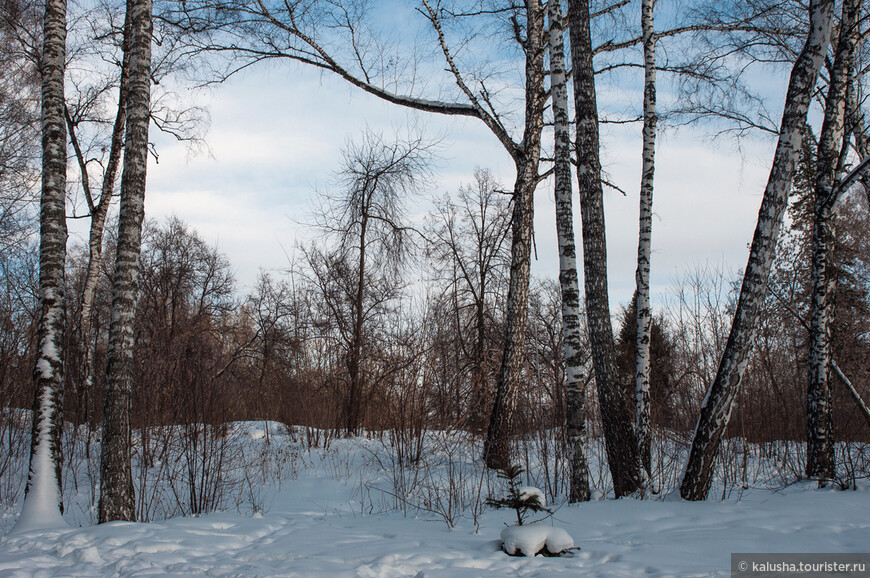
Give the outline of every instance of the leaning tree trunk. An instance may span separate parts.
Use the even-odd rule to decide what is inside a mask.
[[[713,468],[723,434],[729,422],[733,404],[739,389],[753,340],[757,316],[766,291],[766,286],[774,256],[776,242],[784,215],[802,141],[807,112],[817,76],[830,40],[834,0],[813,0],[810,5],[810,25],[807,40],[793,67],[785,102],[779,137],[761,207],[728,340],[716,376],[705,397],[680,489],[681,496],[688,500],[706,500],[712,480]]]
[[[643,111],[644,118],[643,135],[642,170],[639,207],[639,234],[636,279],[636,321],[635,422],[640,457],[647,474],[651,474],[651,420],[650,397],[650,351],[652,318],[650,304],[650,274],[654,164],[657,116],[656,109],[656,85],[654,20],[653,16],[654,0],[641,0],[641,18],[644,58],[644,73],[645,77]]]
[[[589,501],[589,489],[587,455],[588,436],[586,426],[585,391],[585,380],[581,347],[580,318],[581,314],[573,221],[572,194],[570,159],[570,138],[564,43],[564,32],[561,0],[550,0],[548,4],[550,64],[550,73],[554,123],[554,172],[556,217],[560,263],[560,272],[559,276],[562,302],[563,342],[566,371],[566,434],[570,456],[570,479],[569,502]]]
[[[831,330],[833,311],[832,299],[837,281],[831,270],[834,243],[833,226],[833,212],[838,190],[837,176],[841,145],[844,138],[847,95],[857,39],[857,20],[861,0],[844,0],[837,45],[827,96],[824,117],[817,153],[811,271],[812,287],[811,302],[809,375],[807,395],[807,453],[806,476],[817,479],[822,487],[833,479],[835,472],[831,380]]]
[[[485,464],[490,468],[503,468],[510,465],[510,439],[513,428],[513,420],[520,389],[524,364],[533,222],[533,199],[538,180],[538,175],[545,94],[543,87],[544,72],[543,59],[545,49],[544,16],[540,0],[525,0],[527,14],[525,50],[526,54],[525,121],[523,141],[512,151],[517,171],[513,199],[511,260],[506,315],[508,319],[503,357],[497,379],[496,394],[484,445]]]
[[[832,359],[831,366],[844,385],[845,385],[857,408],[864,418],[866,424],[870,427],[870,407],[868,407],[852,383],[835,362]]]
[[[106,397],[103,427],[99,513],[100,523],[116,520],[135,520],[135,507],[131,467],[131,431],[130,416],[133,380],[134,317],[137,301],[142,225],[144,210],[150,112],[150,87],[152,12],[152,0],[128,0],[127,9],[130,13],[131,38],[129,58],[129,87],[127,103],[125,150],[121,186],[121,198],[107,369]]]
[[[511,321],[506,328],[505,347],[496,386],[496,393],[484,445],[484,455],[487,468],[502,469],[511,465],[510,439],[513,432],[513,421],[522,380],[528,308],[534,191],[537,181],[537,163],[527,163],[517,168],[519,173],[514,190],[514,205],[512,217],[512,239],[511,262],[506,315]]]
[[[30,529],[62,525],[61,470],[61,438],[63,422],[64,350],[65,315],[64,280],[67,234],[65,208],[66,164],[66,134],[64,114],[64,81],[66,29],[66,0],[48,0],[45,5],[43,50],[40,65],[42,85],[42,184],[40,214],[39,292],[40,300],[37,340],[37,357],[34,373],[35,394],[33,412],[30,463],[24,504],[17,528]]]
[[[605,227],[599,146],[598,118],[593,67],[588,0],[569,0],[569,20],[575,101],[578,163],[577,168],[581,206],[586,308],[594,370],[602,416],[608,460],[617,498],[629,494],[641,488],[645,478],[639,458],[631,408],[618,381],[615,365],[614,342],[609,308]]]

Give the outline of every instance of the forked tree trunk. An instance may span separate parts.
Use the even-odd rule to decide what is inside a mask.
[[[564,32],[561,0],[548,0],[550,66],[550,77],[554,123],[554,168],[556,221],[560,262],[559,278],[562,304],[563,342],[566,371],[566,434],[570,457],[570,479],[569,502],[589,501],[589,489],[587,455],[588,436],[586,426],[585,391],[585,380],[581,347],[580,320],[581,315],[573,219],[571,173],[570,165],[571,159],[568,101],[564,47]]]
[[[129,23],[129,14],[125,16],[123,50],[118,107],[112,131],[109,154],[104,173],[100,197],[95,206],[91,201],[91,222],[89,232],[89,256],[86,274],[81,300],[81,317],[79,337],[82,348],[82,374],[79,386],[84,397],[89,395],[92,389],[95,370],[94,339],[92,335],[93,309],[97,293],[97,289],[101,273],[103,240],[106,220],[113,196],[124,145],[124,134],[126,115],[126,102],[128,86],[128,54],[130,38]],[[85,420],[89,422],[91,417],[89,403],[85,397]],[[85,175],[84,158],[77,152]]]
[[[819,70],[830,40],[834,0],[813,0],[810,4],[810,25],[807,40],[795,63],[791,74],[785,102],[779,137],[761,207],[728,340],[716,376],[705,397],[680,489],[681,496],[688,500],[704,500],[708,495],[721,439],[730,419],[733,404],[739,389],[753,340],[759,308],[763,300],[775,250],[776,242],[784,215],[802,141],[808,108]]]
[[[639,457],[631,407],[620,386],[615,366],[614,343],[608,298],[606,242],[600,157],[598,117],[594,79],[588,0],[569,0],[569,18],[577,132],[577,168],[581,206],[586,308],[594,371],[601,410],[608,460],[616,496],[620,497],[634,492],[641,488],[645,478]]]
[[[836,280],[831,269],[834,245],[833,222],[833,211],[839,191],[837,174],[841,145],[844,139],[847,96],[857,39],[857,20],[861,0],[844,0],[836,51],[826,101],[824,118],[817,153],[812,250],[809,380],[807,394],[807,453],[806,476],[817,479],[822,487],[835,477],[835,458],[833,432],[831,371],[831,330],[833,311],[832,301]]]
[[[639,208],[639,234],[636,279],[636,335],[635,376],[635,422],[640,458],[647,474],[651,474],[650,346],[651,342],[650,273],[655,146],[657,117],[656,108],[656,86],[654,16],[654,0],[641,0],[641,18],[644,59],[644,81],[642,167]]]
[[[514,187],[510,276],[507,299],[507,326],[504,352],[497,381],[496,395],[484,445],[485,464],[490,468],[503,468],[510,465],[510,438],[513,432],[513,420],[522,380],[525,351],[533,220],[533,206],[534,192],[537,186],[545,94],[543,89],[545,40],[544,13],[540,0],[526,0],[526,54],[525,121],[523,142],[513,152],[517,175]]]
[[[35,393],[33,410],[30,464],[24,504],[17,529],[32,529],[62,525],[61,468],[62,461],[61,438],[63,422],[64,349],[65,315],[64,280],[67,234],[65,208],[66,164],[66,131],[64,115],[64,86],[66,23],[66,0],[47,0],[45,6],[43,48],[40,64],[42,88],[42,183],[40,213],[39,293],[39,311],[36,364],[34,370]]]
[[[131,432],[130,415],[133,380],[134,318],[137,300],[142,227],[146,178],[150,113],[150,85],[152,18],[152,0],[127,0],[131,30],[129,86],[127,104],[125,149],[121,187],[121,198],[107,369],[107,386],[103,428],[99,512],[99,523],[117,520],[135,520],[135,506],[131,467]]]

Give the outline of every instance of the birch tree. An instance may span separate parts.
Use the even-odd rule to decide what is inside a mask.
[[[126,128],[115,273],[113,283],[112,316],[110,327],[102,443],[99,510],[99,523],[117,520],[134,520],[135,513],[131,466],[131,435],[130,412],[133,381],[134,317],[136,311],[147,164],[150,115],[152,14],[152,0],[128,0],[127,9],[130,13],[129,80],[126,114]]]
[[[549,0],[548,5],[551,94],[554,122],[554,184],[560,271],[559,276],[561,295],[563,342],[566,378],[566,435],[571,456],[569,502],[589,501],[589,489],[587,456],[588,436],[586,426],[586,393],[580,330],[581,314],[573,221],[570,135],[564,42],[563,12],[561,0]]]
[[[844,0],[834,60],[829,81],[823,122],[819,140],[815,174],[811,282],[809,360],[809,379],[807,395],[807,454],[806,475],[817,480],[823,487],[835,476],[835,454],[834,450],[831,385],[831,368],[832,360],[831,331],[833,307],[832,300],[837,278],[832,274],[830,261],[833,254],[833,210],[839,193],[838,178],[844,144],[846,119],[847,97],[858,37],[858,19],[861,0]]]
[[[89,398],[95,375],[94,358],[97,336],[93,335],[94,307],[103,261],[103,244],[106,222],[110,207],[115,200],[124,147],[129,68],[128,60],[130,37],[129,11],[113,4],[100,4],[92,7],[80,7],[74,17],[77,23],[72,49],[75,55],[65,113],[70,141],[79,170],[81,194],[84,199],[85,214],[75,216],[89,219],[87,268],[79,297],[79,323],[77,333],[79,350],[78,371],[74,380],[80,405],[88,416],[92,410]],[[179,97],[173,82],[188,64],[186,56],[178,50],[173,28],[164,25],[152,33],[158,50],[152,55],[151,74],[153,84],[162,88],[153,90],[150,102],[150,117],[157,128],[192,147],[200,142],[204,124],[200,107],[192,106]]]
[[[833,8],[833,0],[813,0],[809,7],[809,31],[805,43],[792,69],[780,127],[779,137],[761,207],[727,344],[720,361],[716,376],[705,397],[680,489],[681,496],[689,501],[706,499],[712,480],[714,464],[722,437],[727,426],[751,348],[758,311],[763,300],[775,250],[776,242],[785,211],[797,160],[801,147],[807,113],[818,74],[830,40]]]
[[[582,225],[584,276],[587,320],[595,378],[600,404],[605,437],[607,455],[616,497],[630,494],[641,488],[644,481],[643,469],[639,459],[637,439],[633,426],[632,411],[627,399],[622,394],[615,366],[614,342],[608,298],[607,263],[597,104],[596,99],[590,27],[589,5],[586,0],[569,0],[569,21],[575,103],[577,167]]]
[[[648,476],[651,472],[650,353],[652,316],[650,306],[650,270],[652,223],[653,186],[655,165],[656,111],[656,62],[655,58],[656,38],[654,30],[654,14],[655,0],[641,0],[641,19],[644,61],[644,76],[642,168],[639,209],[639,234],[636,279],[636,333],[635,410],[635,423],[641,460]]]
[[[102,264],[103,240],[106,221],[114,195],[124,144],[128,82],[128,57],[130,37],[129,13],[126,13],[123,29],[122,57],[118,96],[117,112],[114,119],[98,196],[94,196],[89,169],[90,161],[78,138],[78,126],[86,120],[87,111],[77,108],[72,113],[69,106],[65,106],[65,117],[70,139],[81,176],[81,185],[90,218],[88,238],[88,263],[80,300],[79,342],[81,347],[81,373],[78,384],[80,403],[84,403],[86,416],[88,403],[84,397],[88,395],[92,388],[95,372],[94,340],[92,334],[93,311]]]
[[[491,468],[505,468],[511,464],[509,438],[512,431],[514,413],[521,384],[528,305],[534,193],[538,182],[545,94],[543,85],[544,26],[543,8],[540,0],[525,0],[526,28],[521,43],[526,56],[525,67],[525,112],[523,138],[519,143],[510,140],[509,151],[515,162],[516,174],[513,202],[511,260],[506,316],[507,323],[505,349],[497,380],[496,395],[484,447],[485,464]]]
[[[39,303],[36,364],[34,370],[35,393],[33,411],[30,461],[25,500],[16,530],[26,530],[64,525],[61,489],[61,438],[63,426],[64,346],[65,320],[64,280],[67,233],[65,209],[66,181],[66,135],[63,112],[64,102],[64,79],[66,52],[66,0],[48,0],[45,4],[43,27],[43,45],[39,66],[42,90],[42,186],[40,206]]]

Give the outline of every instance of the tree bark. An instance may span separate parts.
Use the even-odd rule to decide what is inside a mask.
[[[108,354],[106,396],[103,427],[101,466],[101,490],[99,504],[99,523],[117,520],[135,520],[135,506],[131,467],[131,435],[130,412],[133,382],[134,317],[137,301],[140,256],[148,150],[148,133],[150,118],[150,91],[152,16],[152,0],[128,0],[127,9],[130,14],[131,38],[129,58],[129,88],[127,102],[125,148],[121,187],[121,199]]]
[[[630,406],[620,387],[615,366],[614,342],[609,308],[605,227],[599,146],[598,116],[595,90],[588,0],[569,0],[569,18],[577,132],[577,168],[581,207],[586,308],[594,370],[604,429],[607,454],[616,497],[620,497],[634,492],[642,487],[644,480]]]
[[[722,437],[730,419],[732,407],[740,386],[753,340],[758,311],[763,300],[774,255],[776,242],[784,215],[802,141],[807,112],[817,76],[830,40],[834,0],[814,0],[810,5],[810,26],[807,40],[793,67],[785,102],[778,142],[760,210],[729,337],[714,380],[705,397],[680,489],[681,496],[688,500],[706,500],[712,480],[714,464]]]
[[[550,79],[554,120],[554,174],[556,221],[560,262],[560,272],[559,276],[562,304],[562,322],[566,378],[566,435],[570,457],[570,479],[569,502],[589,501],[589,489],[587,455],[588,436],[586,426],[585,391],[585,380],[581,347],[580,320],[581,315],[573,220],[571,172],[570,165],[571,159],[567,85],[564,46],[564,32],[561,0],[548,0],[550,67]]]
[[[513,419],[520,387],[524,362],[533,220],[533,197],[537,186],[545,94],[543,86],[544,74],[543,62],[545,49],[544,12],[540,0],[526,0],[526,38],[525,43],[526,61],[524,138],[512,152],[516,167],[517,175],[514,187],[510,276],[508,291],[506,316],[507,322],[505,348],[497,381],[496,395],[484,445],[485,464],[490,468],[503,468],[510,465],[510,439],[513,427]]]
[[[655,57],[656,37],[654,31],[654,0],[641,0],[641,19],[644,60],[643,144],[639,210],[639,234],[636,279],[636,326],[635,385],[635,422],[640,458],[647,475],[651,474],[651,419],[650,396],[650,350],[652,317],[650,305],[650,273],[653,194],[654,190],[655,146],[657,117],[656,108],[656,78]]]
[[[354,299],[354,316],[351,341],[349,345],[348,359],[347,363],[349,374],[349,393],[347,401],[346,422],[346,431],[348,435],[354,435],[359,433],[361,424],[363,387],[363,378],[361,370],[363,347],[364,304],[366,281],[366,267],[367,229],[369,214],[370,192],[364,187],[360,199],[360,218],[358,267],[356,285],[356,293]]]
[[[37,358],[33,376],[35,386],[29,471],[19,528],[25,525],[29,529],[63,524],[61,484],[63,409],[65,312],[64,281],[67,234],[65,209],[66,165],[66,131],[64,113],[64,78],[66,51],[66,0],[47,0],[45,6],[43,48],[40,63],[42,90],[42,185],[40,211],[39,292],[40,299],[37,338]]]
[[[81,298],[81,319],[79,329],[79,337],[82,348],[82,373],[79,385],[85,405],[89,405],[87,398],[92,388],[95,371],[94,340],[92,334],[93,310],[99,279],[101,273],[103,240],[106,220],[113,196],[123,150],[126,114],[126,102],[128,86],[128,54],[130,38],[129,21],[129,13],[125,16],[123,48],[118,106],[112,132],[108,160],[104,171],[100,197],[96,205],[90,197],[89,186],[85,187],[91,216],[89,232],[89,256],[85,280]],[[76,145],[76,152],[82,172],[83,183],[88,181],[85,160]],[[91,416],[89,409],[85,407],[85,418],[89,423]],[[71,138],[75,130],[70,127]]]
[[[809,374],[807,396],[807,452],[806,475],[818,480],[820,486],[826,486],[835,476],[831,379],[831,330],[833,311],[832,300],[836,285],[836,280],[831,268],[834,247],[833,210],[838,191],[837,174],[841,146],[844,138],[847,94],[857,41],[857,20],[861,0],[844,0],[837,46],[826,99],[825,112],[817,152],[812,249]]]

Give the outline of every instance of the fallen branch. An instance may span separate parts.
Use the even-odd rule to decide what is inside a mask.
[[[868,426],[870,426],[870,409],[864,402],[861,397],[848,378],[839,367],[834,360],[831,360],[831,367],[837,374],[843,383],[847,386],[854,401],[863,414],[867,422]]]

